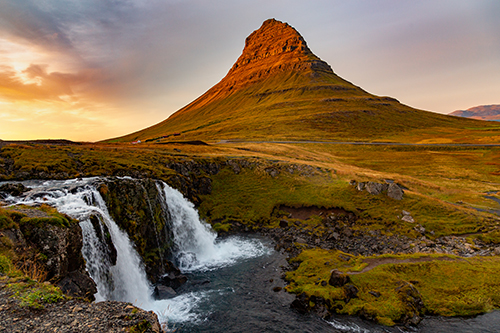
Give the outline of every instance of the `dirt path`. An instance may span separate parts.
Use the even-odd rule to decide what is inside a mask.
[[[438,260],[439,261],[455,261],[458,259],[447,257],[448,256],[436,257],[425,256],[417,258],[400,259],[392,258],[373,258],[365,259],[364,262],[369,264],[360,271],[356,272],[349,272],[346,274],[352,275],[364,273],[373,269],[378,266],[385,264],[392,264],[413,263],[426,262]]]
[[[500,144],[492,144],[470,143],[461,144],[457,143],[412,143],[390,142],[346,142],[324,141],[263,141],[223,140],[218,141],[214,144],[226,144],[251,143],[255,144],[262,143],[289,144],[305,144],[309,143],[316,144],[322,144],[345,145],[370,145],[387,146],[391,145],[396,146],[417,146],[440,147],[449,147],[447,146],[456,147],[500,147]]]

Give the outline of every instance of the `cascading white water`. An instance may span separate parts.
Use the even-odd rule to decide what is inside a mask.
[[[32,204],[39,204],[43,203],[51,205],[60,211],[80,221],[83,235],[83,247],[82,252],[87,264],[87,269],[96,283],[98,292],[95,296],[98,301],[111,299],[125,301],[139,304],[149,302],[152,289],[147,279],[139,257],[126,233],[119,228],[110,216],[104,201],[98,191],[92,186],[88,184],[81,187],[76,187],[71,190],[63,188],[58,189],[42,188],[42,192],[36,191],[17,203]],[[90,221],[90,215],[97,215],[106,226],[110,234],[113,243],[119,255],[117,255],[116,265],[112,266],[98,237]],[[54,185],[52,181],[47,184]]]
[[[110,215],[103,199],[95,187],[95,177],[81,180],[53,181],[28,185],[34,189],[26,196],[19,198],[10,197],[6,200],[12,204],[36,205],[42,203],[52,205],[60,211],[80,221],[84,245],[82,250],[88,272],[97,284],[98,292],[95,296],[97,301],[110,300],[126,301],[147,310],[152,310],[156,312],[161,322],[179,322],[196,320],[196,316],[192,311],[202,299],[206,297],[206,293],[200,292],[183,294],[169,300],[154,300],[151,295],[152,288],[148,281],[140,259],[126,233],[120,229]],[[245,240],[235,237],[217,243],[216,235],[207,224],[201,221],[193,204],[186,200],[181,193],[173,189],[163,182],[158,182],[157,187],[165,202],[161,205],[168,210],[170,217],[181,270],[209,270],[229,265],[237,260],[259,256],[269,251],[263,244],[255,240]],[[112,265],[106,248],[99,239],[90,219],[92,215],[97,215],[106,226],[117,252],[116,265]]]
[[[167,208],[170,214],[175,243],[177,248],[176,254],[180,269],[185,271],[204,270],[210,270],[233,264],[237,260],[259,256],[267,252],[267,248],[264,247],[261,242],[254,240],[242,239],[238,237],[231,237],[218,242],[216,234],[208,224],[200,220],[198,213],[192,203],[185,199],[180,192],[161,182],[162,187],[158,186],[159,190],[162,189],[164,193],[164,199],[167,204]]]

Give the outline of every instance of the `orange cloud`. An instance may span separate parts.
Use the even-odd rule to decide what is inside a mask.
[[[75,73],[48,72],[48,65],[32,64],[21,73],[14,70],[14,68],[7,66],[0,66],[0,98],[11,100],[60,100],[61,96],[70,95],[74,95],[76,91],[81,91],[84,86],[100,79],[102,75],[100,70],[88,69],[81,70]]]

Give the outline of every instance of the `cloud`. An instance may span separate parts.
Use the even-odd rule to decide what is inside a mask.
[[[375,94],[390,95],[417,107],[444,112],[475,105],[450,105],[459,100],[450,98],[450,92],[468,89],[466,85],[485,86],[492,91],[500,89],[497,72],[500,53],[498,9],[498,1],[435,0],[409,1],[383,0],[375,2],[364,1],[316,0],[308,2],[293,0],[267,1],[263,0],[245,1],[222,0],[215,3],[198,0],[0,0],[0,114],[10,114],[16,120],[16,108],[5,105],[23,105],[26,118],[31,107],[38,112],[52,108],[58,112],[50,121],[78,121],[76,117],[64,116],[77,114],[90,124],[98,119],[103,128],[102,139],[109,137],[114,128],[124,134],[129,126],[117,120],[129,119],[133,131],[162,120],[203,93],[223,77],[241,53],[245,38],[266,19],[273,17],[289,22],[305,37],[312,51],[329,63],[339,75]],[[0,123],[0,138],[7,129],[6,123]],[[488,99],[489,103],[498,95],[493,93]],[[469,103],[480,103],[482,96]],[[64,128],[54,122],[54,128]],[[73,127],[76,132],[84,130]]]
[[[14,101],[17,100],[55,100],[60,101],[62,96],[66,95],[71,96],[75,94],[75,91],[82,90],[85,85],[98,80],[102,77],[99,70],[89,69],[85,69],[81,70],[77,73],[48,72],[49,65],[33,64],[20,73],[8,66],[0,66],[0,98]]]

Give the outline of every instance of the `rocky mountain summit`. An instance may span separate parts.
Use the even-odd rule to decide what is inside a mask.
[[[286,71],[293,70],[319,72],[334,74],[329,65],[314,55],[299,32],[289,25],[273,19],[269,19],[262,24],[261,28],[255,31],[246,38],[245,47],[242,54],[230,70],[224,79],[217,85],[213,89],[227,90],[226,93],[234,89],[239,89],[251,84],[257,82],[278,71]]]
[[[285,139],[306,140],[316,139],[345,141],[349,140],[374,139],[381,135],[380,129],[383,125],[385,139],[392,134],[397,135],[405,131],[432,126],[460,126],[465,120],[414,109],[400,103],[395,98],[375,96],[335,74],[330,66],[311,51],[302,35],[289,24],[270,18],[247,37],[242,53],[223,79],[198,98],[163,121],[146,129],[118,138],[106,140],[110,142],[149,142],[166,143],[174,136],[187,140],[268,139]]]

